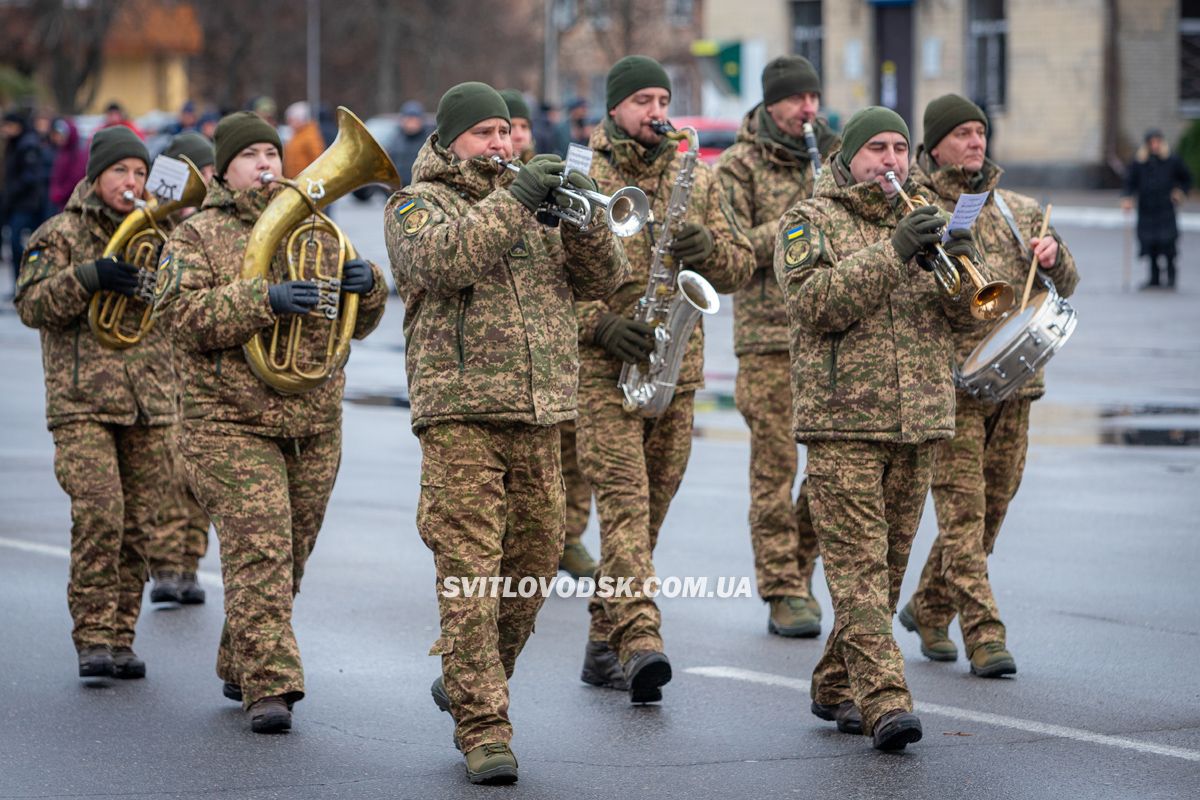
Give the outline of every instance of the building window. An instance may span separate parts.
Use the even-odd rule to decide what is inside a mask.
[[[1007,41],[1008,25],[1005,13],[1004,0],[970,0],[968,11],[967,37],[968,92],[971,99],[985,107],[989,112],[1005,105],[1007,78]]]
[[[1190,118],[1200,117],[1200,0],[1182,0],[1180,11],[1180,64],[1179,91],[1181,113]]]
[[[821,0],[800,0],[792,3],[792,27],[793,33],[792,50],[795,54],[805,57],[813,64],[819,75],[823,76],[822,49],[823,31],[821,5]]]
[[[694,0],[668,0],[667,4],[667,15],[673,26],[678,27],[689,27],[693,22],[695,14],[695,5]]]

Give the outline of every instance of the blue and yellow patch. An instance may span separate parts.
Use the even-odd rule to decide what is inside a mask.
[[[396,216],[401,217],[407,214],[417,206],[418,200],[412,199],[398,207],[395,212]]]
[[[398,205],[394,211],[394,218],[400,223],[402,232],[407,236],[413,236],[423,228],[430,220],[430,211],[420,198],[412,198]]]
[[[801,237],[805,235],[806,226],[802,225],[798,225],[790,229],[786,232],[786,240],[791,241]]]
[[[41,255],[41,250],[39,249],[29,250],[25,255],[24,264],[29,265],[33,264],[38,261]]]
[[[784,259],[784,265],[788,270],[808,263],[816,258],[821,251],[817,236],[809,226],[802,224],[786,230],[783,235]]]

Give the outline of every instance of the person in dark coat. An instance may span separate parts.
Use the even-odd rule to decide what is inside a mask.
[[[88,152],[81,144],[79,133],[74,123],[68,117],[60,117],[53,122],[51,140],[57,148],[50,175],[50,200],[52,213],[56,214],[62,211],[79,181],[85,178]]]
[[[425,120],[425,109],[418,100],[409,100],[400,108],[401,120],[399,129],[390,143],[385,143],[393,162],[400,174],[405,186],[412,182],[412,168],[418,153],[431,132]]]
[[[1134,196],[1137,203],[1137,232],[1140,248],[1139,255],[1149,257],[1149,281],[1140,288],[1149,289],[1163,287],[1174,290],[1176,283],[1176,245],[1178,234],[1175,206],[1182,202],[1191,185],[1191,175],[1183,161],[1172,153],[1161,131],[1152,128],[1145,134],[1145,143],[1137,152],[1127,171],[1123,190],[1122,206],[1127,210],[1132,209]],[[1165,258],[1166,284],[1160,282],[1159,256]]]
[[[12,291],[15,295],[16,278],[22,259],[26,237],[44,221],[47,207],[49,171],[41,138],[22,114],[11,112],[4,117],[2,132],[7,142],[5,149],[5,182],[0,206],[10,230],[11,259],[13,266]]]

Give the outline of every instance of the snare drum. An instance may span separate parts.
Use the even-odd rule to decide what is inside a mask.
[[[1045,290],[1033,295],[1024,310],[1014,309],[1001,317],[999,323],[979,344],[961,366],[954,369],[955,386],[980,400],[998,403],[1008,398],[1036,373],[1062,346],[1072,334],[1077,324],[1077,314],[1070,304],[1057,294],[1052,282],[1044,280]]]

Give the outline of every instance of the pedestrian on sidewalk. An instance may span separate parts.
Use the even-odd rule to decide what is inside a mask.
[[[1139,148],[1126,173],[1122,202],[1123,209],[1131,211],[1136,195],[1137,207],[1137,232],[1140,248],[1139,255],[1149,257],[1149,281],[1142,286],[1142,290],[1158,288],[1176,289],[1176,244],[1178,232],[1175,206],[1183,201],[1191,185],[1191,174],[1181,158],[1171,153],[1163,133],[1157,129],[1151,129],[1146,132],[1143,146]],[[1165,285],[1160,281],[1159,256],[1165,260],[1166,279]]]

